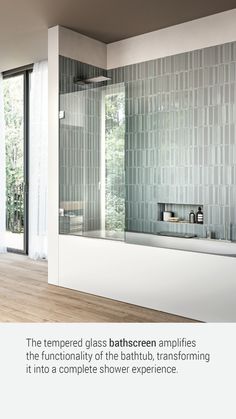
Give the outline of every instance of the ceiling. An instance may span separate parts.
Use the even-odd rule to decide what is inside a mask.
[[[11,58],[11,62],[17,61],[25,48],[33,48],[33,42],[40,58],[44,55],[47,48],[47,28],[58,24],[72,29],[96,39],[108,43],[188,21],[220,12],[236,8],[236,0],[115,0],[0,0],[0,70],[2,66],[1,62],[6,61],[6,56]]]

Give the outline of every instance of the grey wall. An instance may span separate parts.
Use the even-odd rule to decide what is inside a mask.
[[[169,229],[189,231],[195,230],[198,235],[205,236],[205,227],[183,225],[171,225],[158,222],[158,203],[177,204],[173,206],[176,216],[184,203],[186,207],[186,218],[190,208],[202,205],[204,209],[204,222],[217,238],[229,238],[230,231],[236,241],[236,185],[236,42],[204,49],[111,70],[113,82],[126,82],[126,143],[127,229],[154,233]]]

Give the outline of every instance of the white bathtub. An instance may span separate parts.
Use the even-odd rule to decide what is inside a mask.
[[[148,246],[157,247],[196,252],[228,256],[232,257],[236,257],[236,243],[228,241],[220,240],[207,239],[195,238],[181,238],[175,237],[163,236],[152,234],[129,232],[125,232],[125,241],[129,243]]]

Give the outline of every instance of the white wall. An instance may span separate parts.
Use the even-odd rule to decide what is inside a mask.
[[[56,190],[58,190],[58,172],[56,167],[58,151],[58,116],[56,121],[57,108],[58,104],[55,97],[56,88],[53,73],[56,57],[55,52],[49,49],[49,74],[51,69],[52,86],[49,85],[49,93],[54,96],[53,109],[49,117],[49,140],[51,144],[49,152],[49,161],[53,166],[49,174],[49,197],[51,202],[49,210],[49,223],[51,222],[49,241],[49,282],[91,293],[205,321],[236,321],[236,307],[235,303],[236,287],[235,275],[236,269],[236,260],[232,258],[162,249],[95,239],[58,235],[56,224],[58,220],[58,198]],[[112,68],[138,62],[236,40],[236,10],[234,10],[177,26],[108,45],[107,66]],[[84,46],[89,44],[81,42],[81,36],[59,28],[58,38],[59,48],[54,38],[55,47],[63,55],[99,66],[106,67],[104,45],[92,39],[89,48]]]
[[[229,42],[236,40],[236,8],[229,11],[217,14],[156,31],[117,42],[112,43],[107,46],[107,66],[109,69],[168,56],[177,54],[193,50],[212,46]]]
[[[0,72],[9,70],[30,64],[41,61],[47,59],[48,47],[48,32],[46,26],[44,30],[36,30],[29,33],[28,32],[20,33],[17,37],[15,33],[13,37],[9,37],[6,39],[0,39]]]
[[[106,69],[107,63],[107,46],[103,43],[90,38],[86,36],[73,31],[63,27],[59,27],[59,54],[66,57],[99,67]]]
[[[48,262],[48,282],[57,285],[59,284],[58,277],[58,226],[58,204],[59,200],[58,195],[58,169],[59,165],[58,156],[58,150],[59,138],[58,134],[59,130],[59,117],[58,113],[59,107],[59,61],[58,57],[59,53],[59,27],[57,26],[50,29],[48,33],[48,104],[49,114],[48,119],[49,123],[48,140]]]
[[[48,61],[49,83],[48,89],[49,99],[49,138],[48,161],[48,188],[49,192],[48,213],[48,282],[52,284],[59,285],[59,274],[58,267],[60,255],[58,247],[59,245],[58,222],[58,210],[59,196],[58,191],[59,177],[58,169],[59,123],[59,55],[61,55],[97,66],[106,68],[106,45],[100,42],[81,35],[70,30],[59,26],[56,26],[48,30]]]

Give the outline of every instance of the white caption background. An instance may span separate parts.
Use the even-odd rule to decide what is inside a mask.
[[[48,324],[1,324],[0,326],[1,416],[5,419],[72,419],[76,418],[91,419],[130,419],[153,418],[170,419],[175,418],[182,419],[229,418],[234,417],[235,407],[234,403],[235,395],[234,381],[236,373],[235,351],[236,347],[236,324],[90,324]],[[196,340],[200,351],[210,353],[211,359],[209,363],[177,362],[178,374],[117,375],[113,374],[106,375],[26,374],[26,354],[27,350],[26,337],[54,340],[67,339],[121,339],[172,340],[184,337],[191,340]]]

